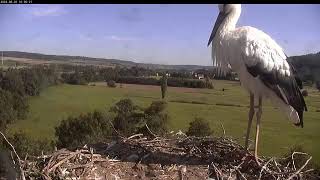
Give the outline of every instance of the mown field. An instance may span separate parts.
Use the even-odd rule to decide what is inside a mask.
[[[10,127],[11,133],[20,129],[25,131],[31,136],[35,138],[54,138],[54,127],[58,125],[60,121],[70,115],[77,115],[95,110],[96,109],[106,111],[115,103],[122,98],[130,98],[137,104],[145,107],[155,100],[159,100],[161,96],[160,87],[152,86],[123,84],[123,88],[107,88],[104,83],[96,83],[96,86],[66,85],[62,85],[50,87],[42,92],[40,97],[34,97],[30,98],[30,112],[27,119],[19,121]],[[222,135],[222,125],[227,135],[233,137],[243,144],[247,125],[248,110],[249,98],[247,93],[239,87],[239,82],[223,81],[214,81],[215,86],[214,90],[206,89],[178,88],[168,87],[168,110],[171,118],[170,123],[171,129],[175,131],[180,130],[186,130],[190,121],[191,121],[197,116],[207,119],[214,130],[216,135]],[[313,89],[309,88],[309,95],[306,99],[309,111],[305,113],[305,128],[297,128],[290,122],[276,109],[268,102],[264,102],[263,108],[261,136],[260,137],[260,154],[265,155],[281,155],[294,145],[302,145],[305,150],[312,154],[318,163],[320,162],[320,135],[319,131],[320,127],[320,93]],[[252,140],[255,132],[254,127],[252,130]],[[226,91],[221,91],[223,87]]]

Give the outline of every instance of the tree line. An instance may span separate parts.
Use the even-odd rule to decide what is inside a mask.
[[[301,80],[306,83],[310,85],[315,85],[320,91],[320,52],[317,53],[298,56],[293,56],[288,59],[288,61],[292,64]]]
[[[85,85],[91,82],[100,81],[114,81],[118,83],[136,84],[151,85],[160,85],[160,80],[156,77],[160,77],[164,74],[170,74],[170,77],[168,77],[168,86],[178,87],[201,88],[213,88],[212,82],[207,80],[214,76],[211,71],[205,70],[201,70],[193,73],[203,73],[207,79],[203,80],[195,79],[191,72],[185,71],[174,71],[156,70],[148,69],[140,67],[122,68],[118,67],[114,68],[108,67],[108,68],[92,66],[74,66],[72,71],[68,65],[66,67],[61,75],[62,81],[69,84]]]

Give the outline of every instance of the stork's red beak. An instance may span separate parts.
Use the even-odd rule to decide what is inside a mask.
[[[209,46],[216,34],[218,29],[219,29],[219,28],[221,24],[225,18],[227,14],[223,13],[225,12],[220,12],[216,20],[212,31],[208,42],[207,46]]]

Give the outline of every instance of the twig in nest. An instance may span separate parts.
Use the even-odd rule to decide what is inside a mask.
[[[292,161],[294,169],[295,171],[296,169],[295,165],[294,156],[295,154],[308,155],[306,153],[300,152],[293,152],[291,156]]]
[[[274,160],[273,161],[276,167],[279,172],[280,173],[281,173],[281,169],[278,167],[278,163]]]
[[[135,134],[131,136],[126,139],[131,139],[139,136],[143,136],[143,134]]]
[[[263,170],[266,168],[267,168],[267,166],[273,159],[274,158],[270,158],[270,160],[269,160],[261,167],[261,171],[260,171],[258,180],[261,180]]]
[[[287,180],[290,180],[291,179],[300,173],[303,169],[309,162],[312,158],[312,156],[310,156],[310,157],[300,169],[290,176]]]
[[[14,165],[16,165],[16,163],[14,159],[12,151],[10,151],[10,155]]]
[[[20,171],[22,180],[25,180],[25,177],[24,172],[21,165],[21,160],[16,151],[13,145],[9,142],[4,134],[0,131],[1,134],[5,140],[9,145],[12,149],[18,160],[18,164]]]
[[[80,153],[80,151],[78,151],[73,153],[72,153],[68,156],[62,160],[57,163],[48,170],[47,173],[49,173],[53,170],[59,166],[63,163],[65,162],[76,155]]]
[[[113,124],[108,117],[108,120],[111,126],[116,133],[122,138],[124,138],[124,136],[116,130],[116,129]]]
[[[245,180],[247,180],[243,174],[237,169],[235,170],[239,173],[237,174],[241,174],[239,175]]]
[[[214,169],[217,180],[221,179],[222,177],[222,175],[218,168],[215,166],[213,162],[211,164]]]
[[[219,124],[221,125],[223,132],[223,136],[225,137],[226,132],[224,127],[222,123]]]
[[[146,122],[145,125],[150,134],[154,136],[156,139],[157,135],[151,131]]]
[[[242,160],[242,161],[239,165],[234,167],[234,169],[231,169],[229,175],[228,180],[232,177],[232,173],[240,168],[241,166],[244,162],[244,160]]]

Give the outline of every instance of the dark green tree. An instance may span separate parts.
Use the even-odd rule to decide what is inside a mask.
[[[23,82],[25,93],[30,96],[35,96],[40,94],[40,87],[41,85],[40,76],[43,76],[43,74],[37,73],[35,69],[33,68],[29,68],[31,69],[22,69],[20,72],[21,77]]]
[[[9,69],[5,72],[0,73],[0,88],[10,93],[11,93],[12,99],[11,97],[11,102],[13,110],[16,111],[17,117],[19,119],[21,119],[25,118],[28,111],[29,106],[28,106],[24,85],[24,83],[19,72],[19,70],[15,69]]]
[[[211,89],[215,88],[214,87],[212,82],[209,76],[207,75],[205,78],[205,82],[206,88]]]
[[[0,87],[4,90],[11,92],[9,93],[14,93],[20,96],[24,96],[25,95],[25,91],[23,81],[20,75],[19,70],[15,69],[8,69],[8,70],[0,75]]]
[[[162,99],[166,99],[165,98],[167,91],[167,77],[166,73],[163,73],[161,80],[161,87]]]
[[[17,111],[15,111],[13,102],[13,98],[14,98],[10,92],[3,90],[0,87],[0,130],[3,131],[6,129],[7,125],[13,121],[17,118]]]

